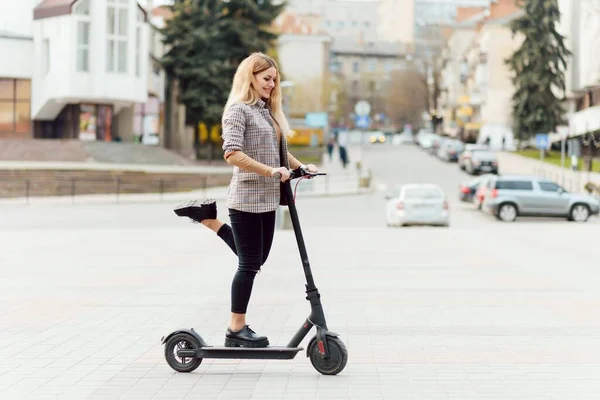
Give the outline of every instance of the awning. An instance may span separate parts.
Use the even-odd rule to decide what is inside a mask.
[[[570,131],[569,136],[573,137],[600,130],[600,106],[595,106],[577,112],[571,115],[569,119]]]

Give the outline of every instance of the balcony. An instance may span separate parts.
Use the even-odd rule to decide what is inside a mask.
[[[146,101],[148,89],[148,26],[145,12],[135,0],[44,0],[35,8],[33,26],[35,59],[40,61],[33,67],[32,90],[32,119],[50,121],[55,119],[67,104],[87,103],[112,105],[114,113],[118,113],[121,108]]]

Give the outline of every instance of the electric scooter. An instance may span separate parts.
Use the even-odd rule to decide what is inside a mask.
[[[310,303],[311,311],[308,317],[286,346],[271,346],[263,348],[230,347],[218,346],[209,346],[194,329],[179,329],[160,339],[165,346],[165,358],[170,367],[178,372],[191,372],[198,368],[203,359],[267,359],[290,360],[305,348],[298,347],[314,325],[317,333],[308,343],[306,354],[314,368],[323,375],[336,375],[344,369],[348,360],[348,352],[345,345],[337,333],[328,330],[319,292],[313,278],[295,204],[295,197],[291,187],[291,180],[296,179],[313,178],[318,175],[325,175],[325,173],[312,173],[301,168],[290,170],[290,178],[284,183],[283,187],[303,266],[306,282],[306,298]]]

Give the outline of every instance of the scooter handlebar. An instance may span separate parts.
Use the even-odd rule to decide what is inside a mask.
[[[293,170],[291,169],[288,170],[290,174],[290,176],[289,180],[295,179],[306,176],[308,179],[312,179],[313,177],[318,176],[326,175],[326,173],[318,172],[320,173],[313,173],[307,170],[308,169],[298,168]],[[278,172],[277,172],[272,176],[278,180],[281,180],[282,175]]]

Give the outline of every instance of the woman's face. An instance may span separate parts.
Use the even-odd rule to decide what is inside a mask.
[[[275,67],[272,67],[258,74],[254,75],[254,79],[252,83],[253,88],[257,91],[261,98],[266,99],[270,98],[272,90],[275,88],[277,75],[277,71]]]

